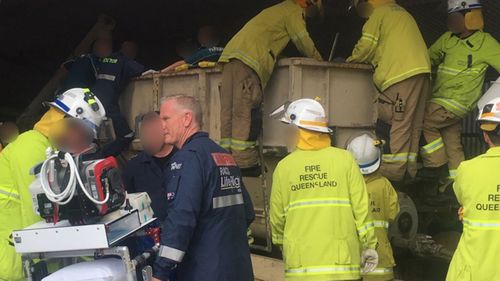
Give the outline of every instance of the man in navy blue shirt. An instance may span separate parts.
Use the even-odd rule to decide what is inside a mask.
[[[173,146],[165,143],[159,115],[156,111],[143,115],[140,127],[140,138],[144,151],[140,153],[128,162],[123,171],[123,182],[126,189],[129,193],[142,192],[147,192],[152,201],[151,206],[158,220],[163,221],[166,216],[167,201],[165,187],[165,173],[169,173],[168,165],[168,161],[172,156],[175,151]]]
[[[82,55],[75,59],[67,61],[60,67],[68,72],[67,76],[61,86],[61,93],[72,88],[89,88],[94,84],[100,67],[101,59],[110,56],[112,52],[112,43],[110,38],[97,38],[92,44],[92,53]]]
[[[200,281],[253,281],[253,274],[247,238],[247,229],[255,216],[252,203],[243,183],[240,171],[230,153],[211,140],[206,133],[200,131],[202,124],[202,113],[199,101],[190,96],[172,96],[163,101],[160,114],[165,135],[165,142],[173,145],[179,149],[171,159],[166,191],[168,203],[167,216],[163,224],[160,250],[154,268],[153,280]]]
[[[121,94],[131,79],[140,75],[146,70],[144,66],[133,60],[127,57],[124,53],[120,51],[109,56],[101,59],[99,68],[94,85],[90,87],[92,91],[99,99],[105,108],[107,117],[112,120],[115,133],[116,139],[113,143],[104,147],[102,152],[103,156],[117,156],[128,146],[133,139],[133,133],[128,124],[125,118],[120,111],[119,98]]]

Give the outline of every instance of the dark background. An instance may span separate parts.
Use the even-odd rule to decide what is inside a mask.
[[[281,1],[271,0],[185,0],[177,1],[165,0],[161,1],[149,0],[138,1],[122,0],[89,0],[83,1],[65,0],[0,0],[0,121],[15,120],[83,38],[96,21],[100,13],[113,17],[116,21],[113,37],[115,49],[125,40],[134,40],[139,44],[140,50],[138,61],[152,68],[157,69],[177,60],[174,48],[176,42],[185,37],[195,37],[199,26],[206,24],[218,25],[223,33],[225,43],[241,28],[244,23],[263,9]],[[324,0],[325,10],[325,17],[323,21],[308,21],[308,28],[317,46],[324,58],[328,56],[335,32],[341,32],[336,56],[347,57],[359,36],[363,21],[355,15],[354,11],[347,15],[346,10],[348,0]],[[431,44],[445,30],[446,8],[446,0],[399,0],[398,2],[412,13],[419,25],[427,43]],[[486,30],[500,40],[500,0],[487,0],[483,2],[485,8]],[[288,47],[284,54],[289,56],[298,55],[294,47]],[[497,74],[492,72],[488,78],[493,80]]]

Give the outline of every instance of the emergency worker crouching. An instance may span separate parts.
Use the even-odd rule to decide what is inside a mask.
[[[104,107],[89,89],[74,88],[65,92],[53,102],[49,103],[50,108],[35,125],[33,129],[20,135],[0,153],[0,280],[8,280],[13,281],[24,280],[21,259],[20,255],[16,254],[11,235],[12,231],[22,229],[42,219],[33,211],[31,195],[29,191],[29,186],[34,179],[30,172],[33,167],[46,159],[45,150],[50,147],[55,147],[60,150],[72,153],[78,153],[89,147],[92,140],[96,137],[97,131],[105,115]]]
[[[365,183],[357,165],[349,152],[331,146],[330,132],[324,110],[319,102],[311,99],[300,99],[278,109],[272,113],[273,117],[284,113],[280,120],[285,123],[293,125],[291,132],[295,141],[296,150],[279,162],[273,176],[270,217],[271,221],[273,243],[282,247],[285,264],[285,280],[360,280],[360,271],[369,272],[374,270],[378,262],[378,255],[375,250],[377,243],[374,228],[369,220],[368,199]]]
[[[395,265],[392,249],[388,236],[388,232],[389,224],[395,219],[399,212],[400,208],[397,193],[388,179],[382,176],[379,172],[380,167],[383,141],[375,139],[366,134],[364,134],[353,139],[348,145],[347,150],[351,152],[359,166],[361,172],[364,176],[368,193],[369,201],[369,208],[371,220],[375,228],[375,233],[378,240],[378,244],[377,251],[379,255],[379,263],[376,269],[372,272],[363,275],[363,280],[368,281],[385,281],[394,279],[394,275],[393,268]]]

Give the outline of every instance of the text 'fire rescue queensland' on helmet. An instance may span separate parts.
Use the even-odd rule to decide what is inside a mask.
[[[500,123],[500,98],[495,98],[488,103],[479,111],[478,121],[482,130],[492,132],[490,131],[495,131]],[[500,131],[497,132],[500,133]]]
[[[295,125],[301,128],[313,131],[325,133],[330,133],[333,131],[328,126],[328,121],[323,106],[317,101],[313,99],[300,99],[293,102],[288,102],[273,111],[270,115],[271,117],[276,118],[285,123]]]
[[[479,0],[448,0],[448,13],[460,12],[460,11],[476,9],[482,8],[482,5]]]
[[[94,139],[97,135],[97,130],[105,117],[105,111],[104,107],[97,97],[88,89],[84,88],[73,88],[66,91],[56,98],[55,102],[50,102],[49,105],[58,109],[70,116],[85,121],[85,124],[90,126],[94,134]]]
[[[375,139],[367,134],[362,135],[354,138],[347,146],[347,150],[351,152],[357,164],[359,165],[361,173],[364,175],[371,174],[378,170],[380,166],[381,162],[381,157],[382,153],[381,148],[383,141]]]

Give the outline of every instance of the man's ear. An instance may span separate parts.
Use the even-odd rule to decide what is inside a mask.
[[[191,111],[187,111],[187,109],[184,113],[184,127],[188,128],[189,127],[192,125],[193,119],[193,113]]]

